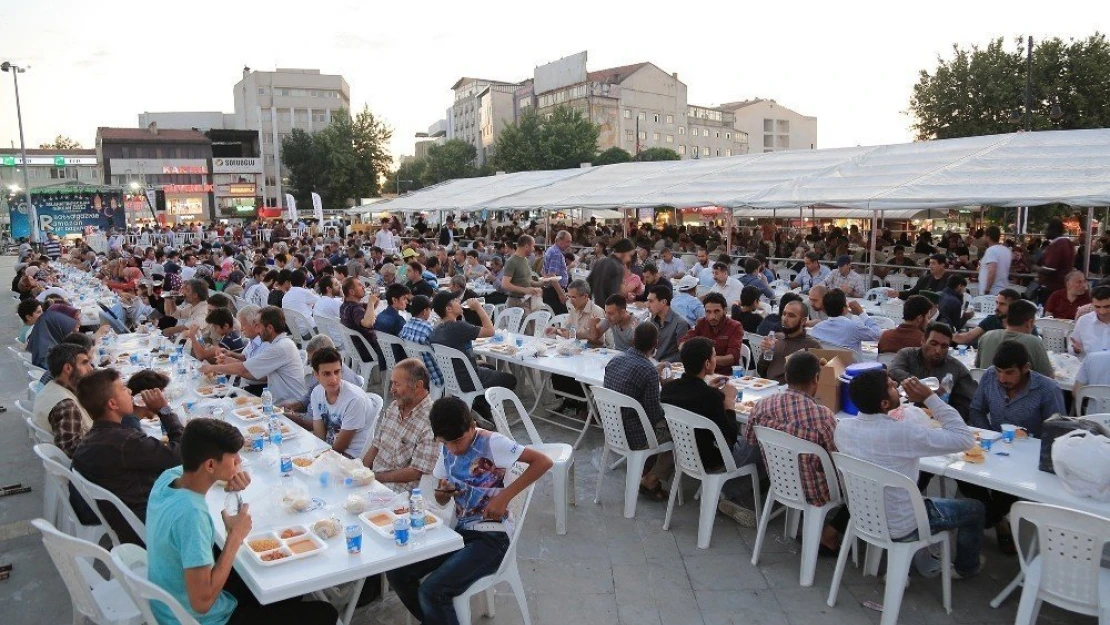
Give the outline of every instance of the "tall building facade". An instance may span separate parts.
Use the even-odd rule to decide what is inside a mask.
[[[245,67],[242,79],[233,87],[234,113],[204,112],[160,112],[139,114],[140,125],[147,126],[153,121],[163,128],[193,128],[201,130],[237,130],[257,132],[259,167],[251,164],[250,171],[235,171],[231,174],[258,174],[261,178],[258,184],[263,203],[267,206],[284,206],[285,173],[281,159],[281,141],[296,128],[311,132],[323,129],[340,109],[350,112],[350,87],[342,75],[323,74],[317,69],[278,68],[274,71],[255,71]]]
[[[478,164],[486,163],[503,128],[529,111],[548,116],[558,107],[572,108],[600,127],[599,151],[618,146],[634,155],[650,148],[674,149],[682,159],[699,159],[787,149],[812,149],[816,147],[816,117],[807,117],[769,100],[754,100],[719,106],[706,106],[689,103],[687,86],[676,73],[669,73],[648,62],[587,72],[585,51],[534,69],[533,78],[517,83],[463,77],[452,87],[456,104],[448,111],[449,137],[463,139],[475,145],[479,153]]]

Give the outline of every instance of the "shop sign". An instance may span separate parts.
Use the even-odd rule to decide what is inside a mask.
[[[163,191],[168,194],[172,193],[176,194],[193,193],[208,193],[213,191],[213,185],[209,184],[189,184],[179,185],[172,184],[163,186]]]
[[[249,183],[234,183],[230,184],[219,184],[215,186],[217,196],[224,197],[253,197],[257,195],[257,188],[255,184]]]
[[[125,214],[123,208],[123,200],[119,192],[92,191],[71,190],[45,193],[33,192],[32,197],[37,215],[39,231],[50,231],[60,236],[83,233],[88,226],[106,232],[109,227],[125,228]],[[13,238],[30,237],[30,225],[26,202],[11,205],[11,230]]]
[[[164,165],[162,168],[162,174],[166,175],[181,174],[207,174],[208,172],[206,166],[190,165],[178,165],[172,166]]]
[[[262,166],[260,158],[214,158],[212,162],[213,166],[213,173],[262,173]]]
[[[27,159],[29,165],[33,166],[38,165],[42,165],[59,167],[81,165],[97,165],[97,158],[94,156],[78,157],[56,156],[32,156]],[[6,155],[0,158],[0,166],[13,167],[23,165],[23,157]]]
[[[655,208],[638,208],[638,219],[641,221],[652,221],[654,218]]]

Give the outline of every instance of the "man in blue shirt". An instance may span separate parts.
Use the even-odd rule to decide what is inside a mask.
[[[751,286],[758,288],[763,296],[766,296],[770,301],[776,297],[774,291],[770,288],[766,278],[760,271],[761,262],[756,258],[750,257],[745,260],[744,266],[745,274],[739,277],[740,282],[744,287]]]
[[[828,318],[816,324],[809,333],[811,337],[823,343],[852,350],[862,358],[861,341],[877,341],[882,331],[874,319],[870,318],[857,301],[848,302],[845,293],[839,289],[834,288],[825,293],[822,303]],[[846,315],[846,308],[856,317]]]
[[[964,294],[966,290],[967,281],[965,277],[954,274],[948,278],[947,285],[941,294],[937,304],[939,321],[949,324],[957,333],[963,329],[967,321],[974,315],[974,311],[969,309],[964,313]]]
[[[386,290],[386,297],[389,305],[378,314],[374,324],[374,330],[398,337],[406,322],[405,318],[399,312],[406,310],[412,295],[411,291],[406,286],[399,284],[392,284]]]
[[[166,470],[155,483],[150,494],[147,512],[148,579],[168,592],[202,625],[223,625],[227,623],[283,623],[302,625],[331,625],[337,618],[337,610],[326,602],[291,599],[262,606],[232,570],[235,557],[253,528],[248,504],[241,504],[235,514],[221,513],[227,534],[223,549],[216,558],[213,551],[215,529],[205,496],[217,481],[227,481],[227,491],[243,490],[250,482],[249,476],[241,470],[240,450],[244,441],[242,433],[230,424],[210,418],[197,418],[189,422],[182,436],[181,445],[182,466]],[[153,612],[160,623],[178,623],[167,606],[152,601]]]
[[[831,271],[828,267],[820,264],[820,255],[815,252],[810,252],[806,254],[804,262],[805,267],[802,271],[791,284],[791,288],[800,288],[802,293],[807,293],[815,285],[823,284],[825,280]]]
[[[672,309],[686,320],[689,326],[693,327],[699,319],[705,316],[704,304],[693,294],[700,283],[697,278],[687,275],[675,282],[676,293],[671,304]]]

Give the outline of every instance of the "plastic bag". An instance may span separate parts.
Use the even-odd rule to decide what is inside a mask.
[[[1054,469],[1067,491],[1079,497],[1091,498],[1103,502],[1110,502],[1110,438],[1082,430],[1076,430],[1056,438],[1051,450]]]

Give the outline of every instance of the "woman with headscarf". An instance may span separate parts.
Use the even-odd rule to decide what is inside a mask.
[[[51,349],[69,334],[78,331],[80,324],[80,311],[68,305],[59,303],[52,306],[38,318],[28,336],[27,345],[27,351],[31,354],[32,364],[43,369],[47,369],[47,355]]]

